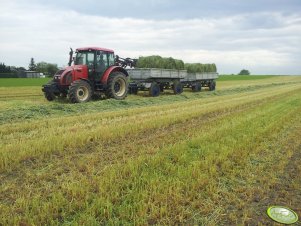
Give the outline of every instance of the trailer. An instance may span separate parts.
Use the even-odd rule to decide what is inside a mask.
[[[200,92],[203,86],[204,87],[208,87],[210,91],[211,91],[215,90],[216,84],[215,78],[216,80],[218,77],[218,73],[214,72],[205,72],[203,73],[187,73],[187,75],[185,78],[181,79],[182,86],[186,88],[191,88],[193,92]]]
[[[139,90],[144,91],[148,90],[150,95],[154,97],[157,96],[166,89],[172,89],[175,94],[179,94],[183,92],[183,86],[180,79],[184,79],[187,75],[187,71],[185,70],[160,69],[156,68],[136,68],[134,69],[127,69],[130,78],[129,89],[129,94],[137,94]]]
[[[195,92],[200,92],[202,87],[209,87],[209,91],[215,90],[216,83],[214,79],[218,78],[218,73],[213,72],[211,73],[189,73],[185,70],[162,69],[154,68],[137,68],[133,69],[127,69],[130,78],[129,89],[129,94],[137,94],[139,90],[142,91],[149,91],[149,95],[154,97],[160,95],[160,93],[167,89],[173,90],[174,94],[179,94],[183,92],[183,88],[191,88]]]

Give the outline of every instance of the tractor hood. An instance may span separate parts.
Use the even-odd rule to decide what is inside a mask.
[[[69,85],[74,81],[80,79],[87,79],[88,77],[88,67],[85,65],[71,65],[73,66],[69,66],[64,69],[57,72],[54,77],[54,80],[59,81],[61,85]]]

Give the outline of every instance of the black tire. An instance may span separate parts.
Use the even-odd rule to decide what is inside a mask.
[[[129,85],[128,94],[130,94],[137,95],[138,93],[138,88],[137,84],[130,83],[132,84]]]
[[[91,87],[89,83],[83,80],[77,80],[73,82],[72,82],[69,88],[69,93],[68,91],[70,101],[73,103],[76,103],[87,102],[91,99],[92,91]]]
[[[200,92],[202,87],[201,83],[200,82],[196,82],[192,87],[192,91],[195,92]]]
[[[164,85],[160,85],[160,92],[164,92]]]
[[[174,81],[173,84],[173,88],[174,94],[181,94],[183,91],[183,87],[180,81]]]
[[[125,74],[121,72],[115,72],[110,75],[108,80],[107,85],[106,93],[105,93],[108,98],[113,98],[119,100],[125,99],[126,95],[127,97],[128,89],[128,82]]]
[[[45,92],[44,94],[45,98],[49,101],[53,101],[56,97],[55,96],[52,92]]]
[[[138,87],[134,87],[132,90],[132,94],[135,95],[139,94],[138,93]]]
[[[149,90],[149,95],[153,97],[156,97],[160,95],[160,86],[155,82],[153,82],[150,87]]]
[[[214,91],[216,86],[216,82],[215,81],[211,81],[209,84],[209,91]]]
[[[44,94],[45,98],[49,101],[53,101],[56,97],[57,95],[51,91],[52,89],[50,88],[58,83],[53,80],[52,80],[50,81],[44,86],[42,87],[48,87],[48,89],[46,90],[44,90]]]

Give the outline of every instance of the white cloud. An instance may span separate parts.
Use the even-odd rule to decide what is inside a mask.
[[[36,62],[43,61],[57,63],[61,66],[67,64],[69,47],[98,46],[114,49],[119,56],[132,57],[154,54],[182,59],[186,62],[215,62],[221,73],[236,73],[245,68],[256,74],[301,74],[301,70],[297,61],[300,57],[301,17],[297,15],[283,15],[279,13],[243,14],[219,18],[156,20],[125,18],[111,18],[93,15],[81,14],[71,10],[56,10],[37,5],[30,6],[20,5],[11,2],[0,8],[0,26],[1,30],[0,41],[0,62],[4,62],[8,65],[27,66],[31,57],[35,58]],[[259,25],[260,21],[265,21]]]

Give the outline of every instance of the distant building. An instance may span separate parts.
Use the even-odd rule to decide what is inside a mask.
[[[18,77],[21,78],[39,78],[44,76],[45,77],[43,74],[35,71],[18,71]]]

